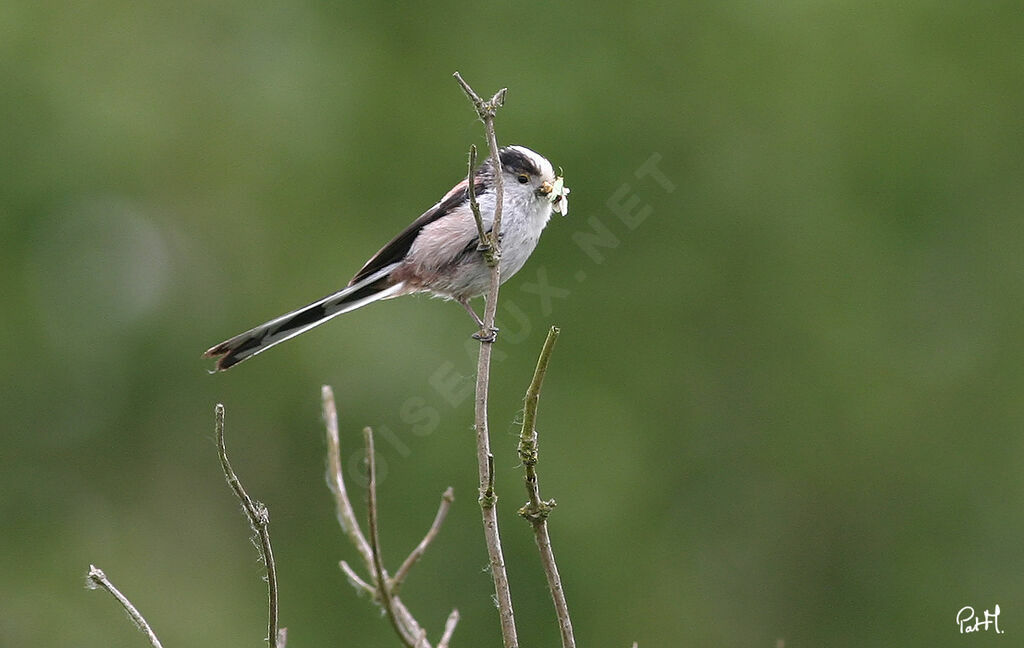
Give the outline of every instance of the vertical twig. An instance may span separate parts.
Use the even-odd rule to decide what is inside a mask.
[[[368,472],[368,491],[367,495],[368,505],[367,513],[370,542],[373,552],[374,571],[378,594],[385,613],[398,635],[409,648],[414,648],[419,642],[418,638],[411,635],[408,630],[398,619],[394,610],[388,575],[384,569],[379,534],[378,509],[377,504],[375,450],[372,429],[366,426],[363,431],[366,450],[366,457]]]
[[[285,648],[286,633],[278,631],[278,593],[275,563],[269,533],[269,511],[265,505],[251,499],[244,489],[239,479],[232,469],[227,456],[224,434],[224,406],[218,403],[215,408],[215,430],[219,456],[222,468],[229,485],[240,501],[252,528],[259,538],[259,549],[267,571],[268,595],[269,601],[267,641],[277,648]]]
[[[475,144],[470,145],[467,179],[467,190],[470,208],[478,231],[478,244],[477,249],[483,254],[488,267],[494,266],[496,259],[493,253],[493,245],[485,229],[476,195],[475,182],[477,151]]]
[[[491,573],[494,583],[504,644],[505,648],[519,648],[508,579],[503,556],[498,525],[493,469],[488,464],[491,455],[488,426],[488,399],[491,344],[482,339],[478,358],[475,405],[475,427],[477,434],[477,452],[481,511]],[[484,101],[457,72],[453,75],[474,106],[484,126],[495,176],[495,207],[490,238],[491,252],[496,262],[490,265],[490,282],[485,304],[482,333],[493,332],[500,281],[500,231],[503,203],[503,182],[500,159],[494,128],[494,117],[497,109],[503,105],[506,89],[499,90],[490,101]]]
[[[160,642],[146,620],[130,601],[108,580],[104,572],[91,564],[87,577],[87,584],[90,589],[102,588],[112,595],[123,607],[133,622],[146,636],[154,648],[163,648]]]
[[[541,351],[532,380],[526,392],[523,422],[518,450],[525,470],[525,483],[529,501],[518,512],[531,523],[559,624],[563,648],[575,648],[575,642],[570,618],[547,527],[547,518],[556,503],[554,499],[543,501],[540,496],[538,480],[535,466],[538,460],[538,441],[536,427],[536,419],[541,389],[559,329],[553,326],[549,331]]]

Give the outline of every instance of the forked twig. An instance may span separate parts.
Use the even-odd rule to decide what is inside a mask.
[[[491,352],[493,337],[482,337],[478,357],[474,417],[477,441],[477,456],[481,512],[491,574],[494,583],[504,648],[519,648],[508,578],[503,556],[499,531],[493,470],[488,425],[488,399]],[[500,158],[494,127],[495,112],[504,104],[506,89],[499,90],[490,101],[483,100],[456,71],[454,77],[474,106],[478,116],[484,124],[492,164],[495,174],[495,209],[490,236],[491,252],[496,260],[501,260],[500,237],[504,190]],[[493,334],[500,280],[500,261],[490,265],[490,280],[485,302],[482,334]]]
[[[340,566],[348,579],[358,591],[365,592],[382,607],[403,643],[411,648],[432,648],[426,637],[426,632],[409,611],[398,595],[398,591],[411,569],[437,535],[454,498],[450,487],[443,493],[441,504],[430,528],[424,537],[405,560],[393,578],[389,578],[384,566],[380,551],[379,510],[377,502],[377,479],[372,430],[364,429],[364,439],[367,445],[368,477],[368,523],[370,540],[366,538],[355,517],[342,474],[337,412],[333,392],[328,385],[322,388],[322,404],[327,436],[328,472],[328,484],[335,498],[338,520],[343,530],[363,558],[373,584],[359,576],[347,562],[341,561]],[[446,648],[459,619],[458,611],[454,609],[449,616],[437,648]]]
[[[503,186],[500,159],[494,128],[494,118],[498,109],[503,106],[507,92],[507,88],[502,88],[488,101],[483,100],[462,77],[457,70],[453,75],[473,105],[480,120],[484,123],[486,136],[493,166],[495,173],[496,203],[492,234],[492,238],[496,242],[500,228],[502,212]]]

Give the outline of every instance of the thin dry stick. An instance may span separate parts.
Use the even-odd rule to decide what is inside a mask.
[[[143,616],[135,607],[107,578],[104,572],[91,564],[87,577],[87,584],[90,589],[102,588],[112,595],[121,605],[134,623],[146,636],[154,648],[162,648],[161,643]]]
[[[390,583],[390,590],[393,595],[397,594],[410,569],[422,556],[439,531],[441,526],[446,518],[454,498],[453,488],[449,487],[442,495],[442,499],[434,520],[426,535],[413,550],[393,576]]]
[[[470,207],[478,232],[478,251],[482,252],[489,267],[493,266],[496,262],[491,242],[484,227],[475,188],[475,175],[477,156],[477,149],[474,143],[470,148],[467,179],[467,189]]]
[[[549,331],[539,357],[533,378],[526,392],[523,422],[518,450],[525,469],[525,483],[529,501],[519,511],[520,515],[531,522],[559,624],[563,648],[576,648],[572,626],[547,527],[547,518],[556,503],[554,499],[543,501],[540,496],[538,479],[535,467],[538,460],[538,441],[536,427],[536,419],[541,389],[559,329],[553,326]]]
[[[368,594],[372,597],[376,597],[377,593],[375,588],[363,580],[352,568],[346,561],[342,560],[338,564],[350,582],[356,589],[361,590]]]
[[[436,648],[448,648],[452,635],[458,623],[460,617],[457,610],[453,610],[450,614],[446,621],[443,633],[438,643]]]
[[[508,648],[519,648],[508,579],[499,534],[493,471],[488,464],[492,462],[488,426],[488,399],[491,346],[484,338],[480,347],[477,370],[475,409],[475,426],[477,434],[477,452],[481,511],[491,573],[494,582],[504,646]],[[495,175],[495,209],[489,241],[494,260],[500,260],[500,231],[503,201],[503,185],[500,158],[494,128],[494,119],[497,109],[503,105],[506,89],[499,90],[490,101],[484,101],[457,72],[453,75],[476,109],[479,118],[483,121]],[[500,262],[491,264],[490,284],[485,303],[483,333],[493,332],[500,281]]]
[[[222,403],[215,406],[215,432],[221,466],[228,483],[240,501],[252,528],[259,538],[259,548],[267,573],[269,607],[268,616],[268,632],[267,641],[272,643],[277,648],[285,648],[286,634],[278,631],[278,595],[276,569],[269,533],[269,512],[266,506],[251,499],[244,489],[239,479],[232,469],[227,456],[224,434],[225,425],[224,420],[225,411]]]
[[[408,630],[398,619],[392,605],[392,595],[388,585],[389,579],[383,567],[383,561],[379,536],[378,512],[376,490],[376,469],[374,443],[372,429],[366,426],[363,431],[366,450],[366,458],[368,469],[368,509],[367,513],[370,541],[373,552],[374,571],[378,593],[383,607],[396,632],[409,648],[413,648],[418,642],[417,637],[408,634]]]
[[[373,552],[360,527],[347,494],[342,471],[337,411],[333,392],[330,386],[324,385],[322,389],[322,407],[326,430],[328,463],[328,485],[335,498],[337,518],[341,527],[362,558],[368,572],[373,574],[374,568]]]

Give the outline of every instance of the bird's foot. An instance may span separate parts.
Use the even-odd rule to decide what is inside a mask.
[[[471,337],[483,343],[492,343],[496,341],[499,328],[495,327],[491,327],[488,329],[482,328]]]

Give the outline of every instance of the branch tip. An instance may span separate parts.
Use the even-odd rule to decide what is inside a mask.
[[[442,495],[441,501],[434,519],[425,536],[413,550],[396,572],[391,582],[391,588],[392,595],[396,595],[413,565],[420,559],[439,532],[442,525],[447,516],[454,498],[454,490],[449,486]]]
[[[144,633],[154,648],[162,648],[160,641],[149,625],[147,621],[127,597],[120,592],[106,576],[104,572],[91,563],[87,578],[87,586],[91,589],[103,589],[113,596],[119,603],[139,630]]]
[[[368,473],[367,500],[367,520],[373,557],[373,571],[377,596],[385,613],[399,637],[408,648],[415,648],[419,642],[418,629],[408,627],[399,620],[388,576],[383,566],[379,529],[379,514],[377,496],[375,448],[372,428],[368,426],[363,429],[366,452],[366,458]]]
[[[273,641],[276,648],[283,648],[283,644],[277,643],[280,638],[278,624],[278,593],[276,569],[269,531],[269,510],[265,505],[251,499],[232,468],[227,453],[225,439],[225,409],[222,403],[215,406],[215,432],[219,457],[223,473],[230,487],[239,500],[251,526],[259,540],[257,547],[266,568],[266,581],[268,585],[268,642]]]
[[[447,618],[442,636],[437,644],[437,648],[448,648],[451,637],[460,619],[460,615],[457,609],[453,609]]]

